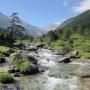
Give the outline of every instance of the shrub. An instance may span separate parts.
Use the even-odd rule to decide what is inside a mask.
[[[0,59],[0,63],[4,63],[6,61],[5,58],[1,57]]]
[[[16,60],[14,64],[15,68],[18,70],[22,73],[27,73],[29,71],[31,64],[30,66],[30,62],[23,60]]]
[[[20,70],[20,67],[23,62],[22,60],[16,60],[15,59],[14,66],[17,70]]]
[[[7,83],[5,84],[9,83],[12,83],[14,80],[11,74],[7,73],[0,73],[0,82],[3,83]]]
[[[24,74],[28,72],[29,72],[30,66],[29,62],[25,61],[26,62],[21,63],[20,70],[20,72]]]
[[[66,54],[72,51],[72,46],[71,45],[67,45],[62,48],[62,53],[65,54]]]

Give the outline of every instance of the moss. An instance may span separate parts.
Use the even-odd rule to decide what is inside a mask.
[[[0,52],[4,52],[9,50],[9,47],[4,46],[0,46]]]
[[[12,83],[14,80],[12,75],[8,73],[0,73],[0,82],[3,83],[7,83],[5,84],[9,83]]]
[[[24,74],[28,72],[30,68],[31,65],[30,62],[29,62],[26,60],[16,60],[14,63],[14,67],[22,73]]]

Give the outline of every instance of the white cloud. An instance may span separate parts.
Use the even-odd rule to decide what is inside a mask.
[[[83,12],[90,9],[90,0],[82,0],[78,5],[73,8],[74,10],[74,12],[82,13]]]

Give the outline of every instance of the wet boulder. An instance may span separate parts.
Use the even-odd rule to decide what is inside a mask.
[[[11,73],[15,73],[16,72],[14,68],[13,69],[9,69],[8,72]]]
[[[37,64],[38,60],[32,56],[27,56],[27,59],[34,64]]]
[[[35,58],[35,59],[39,57],[38,51],[37,54],[35,50],[34,52],[28,52],[26,55],[27,59],[29,56],[34,58]]]
[[[61,58],[59,61],[59,63],[70,63],[71,61],[69,57],[63,57],[65,58]]]
[[[29,74],[34,74],[39,73],[39,68],[37,66],[33,65],[30,67]]]
[[[29,51],[35,51],[39,49],[35,46],[29,46],[25,48]]]
[[[23,71],[20,70],[20,73],[24,75],[31,75],[39,73],[39,69],[36,65],[32,64],[31,63],[30,67],[29,67]]]
[[[11,53],[7,52],[3,52],[3,55],[6,57],[10,57]]]
[[[39,43],[35,46],[39,48],[43,48],[44,46],[44,44],[43,43]]]
[[[20,77],[20,73],[19,72],[15,72],[14,75],[14,77]]]

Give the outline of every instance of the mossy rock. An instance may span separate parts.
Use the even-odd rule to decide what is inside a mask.
[[[13,76],[11,74],[7,73],[0,73],[0,82],[6,84],[14,82]]]

